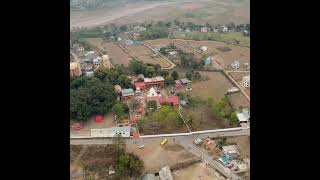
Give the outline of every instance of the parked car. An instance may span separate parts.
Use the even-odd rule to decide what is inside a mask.
[[[195,140],[194,139],[194,143],[197,145],[201,145],[203,141],[201,141],[203,140],[199,138]]]

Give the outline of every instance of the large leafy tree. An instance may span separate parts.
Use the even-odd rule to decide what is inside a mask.
[[[132,71],[133,73],[137,75],[140,74],[144,74],[145,72],[146,67],[142,62],[137,60],[138,59],[134,59],[130,61],[129,67]]]
[[[116,99],[116,93],[113,86],[109,83],[105,83],[95,78],[91,78],[79,77],[81,78],[71,81],[70,88],[70,118],[78,120],[87,120],[91,116],[98,114],[103,114],[109,112],[114,103]]]
[[[179,76],[176,70],[174,70],[171,75],[174,80],[176,80],[180,77]]]
[[[137,177],[141,174],[144,167],[143,161],[140,160],[136,155],[132,154],[124,154],[120,155],[117,161],[116,170],[117,175],[121,177],[126,177],[128,176],[133,177]]]

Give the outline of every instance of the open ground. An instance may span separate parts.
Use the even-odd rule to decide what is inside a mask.
[[[232,0],[199,0],[195,1],[189,0],[164,0],[150,1],[137,0],[133,1],[121,1],[117,4],[113,3],[112,7],[92,8],[89,10],[71,10],[70,17],[70,29],[74,27],[93,27],[113,23],[118,24],[137,23],[135,22],[154,21],[162,20],[164,21],[177,19],[181,21],[188,21],[196,23],[200,23],[213,22],[217,24],[224,24],[232,22],[237,23],[248,23],[250,20],[250,0],[244,0],[240,1]]]
[[[154,173],[158,172],[161,168],[167,165],[171,167],[175,166],[179,163],[195,158],[192,154],[188,152],[181,146],[172,142],[168,142],[165,146],[161,146],[160,143],[162,142],[155,141],[153,142],[148,143],[148,146],[146,146],[142,149],[138,149],[139,144],[127,144],[127,151],[131,153],[135,154],[141,158],[143,160],[146,172],[150,172]]]
[[[158,64],[162,67],[170,67],[170,65],[166,60],[159,56],[153,57],[151,56],[155,54],[152,51],[146,47],[142,45],[128,45],[124,47],[132,54],[132,55],[145,63],[154,64]]]

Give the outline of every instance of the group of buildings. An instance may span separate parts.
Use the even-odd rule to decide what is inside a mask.
[[[70,56],[70,77],[76,77],[82,75],[82,74],[88,77],[92,77],[94,73],[95,70],[99,68],[102,64],[108,67],[112,67],[109,60],[109,56],[107,55],[100,56],[98,52],[94,51],[86,51],[84,47],[81,44],[77,43],[73,43],[75,44],[71,44],[71,49],[73,52]],[[77,58],[71,57],[72,54]]]

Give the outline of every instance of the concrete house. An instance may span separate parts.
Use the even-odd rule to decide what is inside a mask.
[[[246,88],[250,87],[250,75],[246,76],[245,75],[242,79],[242,85]]]
[[[206,46],[202,46],[201,45],[200,50],[204,52],[208,50],[208,47]]]
[[[134,92],[132,88],[128,88],[130,89],[122,89],[121,92],[122,97],[126,99],[130,99],[129,98],[134,96]]]
[[[91,129],[91,136],[94,137],[115,137],[119,135],[121,135],[123,137],[130,137],[131,126],[125,126],[123,127],[116,127],[101,129]]]
[[[206,27],[201,27],[200,31],[203,32],[208,32],[208,28]]]
[[[236,113],[238,119],[240,123],[246,123],[250,122],[250,109],[244,109],[241,111]]]
[[[235,62],[231,63],[231,67],[234,69],[239,69],[240,65],[239,61],[233,61]]]
[[[222,26],[222,32],[226,33],[227,31],[228,33],[228,28],[226,26]]]

